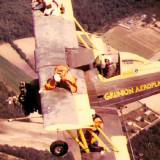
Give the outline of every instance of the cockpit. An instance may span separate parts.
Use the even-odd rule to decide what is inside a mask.
[[[95,60],[94,63],[94,67],[96,67],[98,71],[99,74],[106,78],[110,78],[116,76],[120,74],[120,65],[119,54],[100,54],[102,55],[98,55]]]

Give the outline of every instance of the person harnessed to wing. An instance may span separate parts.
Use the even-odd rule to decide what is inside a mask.
[[[59,65],[55,67],[53,77],[49,79],[48,80],[46,84],[45,85],[45,89],[47,90],[51,90],[57,87],[60,87],[68,89],[72,92],[70,93],[76,93],[77,91],[77,78],[71,74],[70,70],[69,72],[69,67],[64,65]]]
[[[45,16],[54,15],[58,15],[56,16],[60,15],[61,14],[59,13],[64,14],[65,10],[65,9],[62,3],[61,4],[61,0],[32,0],[32,9],[35,10],[41,10],[44,14]]]

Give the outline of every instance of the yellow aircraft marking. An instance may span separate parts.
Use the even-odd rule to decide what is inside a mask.
[[[108,100],[124,96],[130,95],[136,93],[137,93],[148,90],[154,88],[160,87],[160,81],[153,81],[155,82],[145,83],[147,84],[142,84],[138,86],[127,88],[126,88],[119,90],[112,91],[105,93],[104,98],[106,100]]]

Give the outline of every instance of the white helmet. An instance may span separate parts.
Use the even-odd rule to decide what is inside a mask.
[[[55,73],[57,74],[54,74],[54,79],[56,82],[60,82],[61,78],[59,74]]]

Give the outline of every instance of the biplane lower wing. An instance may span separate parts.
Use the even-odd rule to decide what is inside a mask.
[[[141,99],[158,93],[160,92],[160,72],[155,73],[151,73],[144,75],[137,76],[124,79],[122,79],[111,81],[103,82],[99,80],[97,75],[95,71],[93,70],[92,70],[86,73],[86,79],[88,83],[87,87],[88,87],[89,96],[90,102],[92,106],[111,106],[124,105]]]

